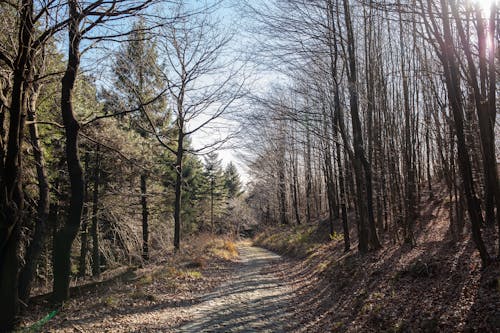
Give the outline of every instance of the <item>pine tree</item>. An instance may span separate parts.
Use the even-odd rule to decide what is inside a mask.
[[[139,112],[130,113],[130,125],[145,137],[149,127],[146,112],[151,115],[155,123],[160,122],[167,124],[169,115],[166,109],[166,101],[165,88],[166,84],[163,80],[159,64],[157,48],[156,44],[152,38],[143,19],[139,19],[133,26],[133,31],[130,35],[129,39],[116,55],[115,63],[113,68],[116,78],[114,86],[116,91],[112,96],[116,99],[114,105],[122,109],[116,111],[135,110]],[[126,105],[116,103],[116,100],[119,100]]]
[[[241,195],[242,191],[242,186],[239,174],[234,164],[231,161],[226,167],[223,177],[224,179],[224,187],[227,192],[228,199],[233,199]]]
[[[110,105],[127,110],[138,110],[127,117],[130,121],[128,127],[136,131],[144,138],[148,138],[151,126],[155,127],[154,132],[157,127],[164,128],[169,125],[169,114],[166,107],[165,84],[162,79],[158,63],[158,56],[155,43],[152,39],[143,19],[139,19],[133,26],[133,31],[124,47],[117,53],[114,68],[114,72],[116,76],[115,86],[117,90],[116,95],[110,94],[114,100]],[[148,177],[148,172],[143,170],[140,176],[140,186],[142,214],[143,251],[142,256],[144,260],[149,260],[149,224],[148,220],[149,212],[147,199]],[[147,156],[150,147],[145,147],[144,156]],[[125,105],[120,105],[117,100],[124,101]]]
[[[211,231],[214,232],[215,230],[215,218],[221,214],[224,206],[225,206],[226,192],[224,181],[222,165],[217,153],[209,153],[205,158],[205,175],[208,181],[207,188],[207,193],[210,199],[210,221]]]

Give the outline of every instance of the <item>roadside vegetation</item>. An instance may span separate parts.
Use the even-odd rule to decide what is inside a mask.
[[[235,241],[227,237],[219,237],[209,234],[200,234],[186,239],[186,245],[182,251],[169,254],[168,259],[153,260],[142,267],[134,266],[124,266],[101,275],[99,279],[81,281],[70,289],[74,297],[60,308],[54,308],[50,302],[49,294],[43,294],[32,298],[33,306],[23,321],[22,328],[17,332],[72,332],[76,331],[101,332],[108,330],[115,332],[129,332],[134,329],[146,330],[161,322],[165,331],[190,319],[189,315],[176,308],[178,304],[194,299],[201,293],[208,293],[230,277],[238,257]],[[43,319],[54,311],[56,315],[44,324]],[[168,316],[169,320],[164,320],[164,316]],[[156,309],[148,314],[149,309]]]

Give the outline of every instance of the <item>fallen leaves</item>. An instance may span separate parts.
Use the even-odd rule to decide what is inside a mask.
[[[293,228],[276,235],[277,230],[270,229],[257,236],[260,243],[285,254],[290,247],[290,242],[311,246],[316,249],[306,257],[299,255],[297,260],[282,267],[282,277],[293,284],[296,296],[293,302],[295,306],[295,317],[298,324],[289,328],[289,332],[456,332],[460,331],[475,332],[500,332],[500,293],[497,287],[500,283],[500,264],[497,262],[486,269],[481,269],[481,262],[470,236],[465,236],[457,242],[452,242],[448,230],[449,222],[446,209],[439,205],[435,205],[431,215],[427,214],[419,221],[416,229],[417,245],[413,247],[391,243],[386,234],[383,250],[363,255],[355,251],[344,253],[342,239],[322,239],[318,237],[303,238],[305,230],[309,235],[328,234],[328,226],[322,222]],[[493,247],[496,240],[485,237],[488,245]],[[470,231],[466,231],[464,235],[470,235]],[[355,237],[356,231],[351,232]]]
[[[43,332],[130,332],[169,331],[180,323],[189,319],[189,313],[183,310],[185,306],[197,301],[198,294],[207,293],[231,277],[235,266],[235,255],[231,254],[231,260],[224,260],[207,250],[207,246],[212,249],[215,245],[207,245],[206,239],[191,242],[191,246],[168,260],[133,270],[126,268],[117,269],[115,274],[103,274],[103,278],[86,285],[80,285],[78,294],[64,305],[59,314],[44,326]],[[45,297],[39,297],[26,315],[22,326],[28,327],[46,314],[52,308]],[[215,241],[223,248],[229,244],[227,238]],[[193,265],[186,265],[186,263],[200,263]]]

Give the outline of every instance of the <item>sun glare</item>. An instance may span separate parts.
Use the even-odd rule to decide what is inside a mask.
[[[471,5],[475,7],[475,5],[479,7],[482,13],[481,16],[487,20],[490,16],[491,11],[494,4],[496,4],[497,8],[496,10],[498,10],[498,6],[500,5],[500,0],[468,0]],[[489,31],[485,31],[486,35],[486,47],[488,51],[489,52],[494,45],[493,46],[494,42],[491,38],[490,32]]]
[[[495,2],[498,5],[500,1],[500,0],[468,0],[474,5],[478,5],[481,9],[483,11],[487,14],[489,14],[492,6]]]

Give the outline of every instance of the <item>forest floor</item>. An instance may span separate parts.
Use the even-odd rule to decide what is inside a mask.
[[[164,262],[150,264],[143,268],[130,269],[124,268],[93,282],[88,281],[73,288],[71,300],[41,329],[22,331],[65,332],[392,332],[500,332],[500,265],[497,261],[484,269],[466,226],[463,236],[453,242],[449,228],[449,202],[443,199],[424,199],[419,208],[420,213],[416,224],[415,247],[393,242],[389,232],[380,235],[383,246],[381,250],[363,255],[358,252],[354,240],[348,253],[344,252],[340,224],[335,222],[335,232],[330,236],[326,219],[318,219],[312,224],[289,227],[268,227],[258,234],[253,243],[285,255],[280,256],[246,242],[237,242],[205,236],[188,242],[185,249]],[[53,310],[47,302],[47,295],[36,296],[25,317],[24,326],[29,328]],[[493,229],[484,226],[483,233],[490,250],[494,249]],[[356,240],[355,230],[351,231],[351,239]],[[350,226],[355,229],[352,217]]]
[[[150,265],[142,269],[118,271],[114,276],[92,283],[83,284],[73,290],[73,298],[60,309],[58,314],[42,327],[37,327],[36,322],[52,310],[45,295],[33,298],[35,304],[26,315],[24,332],[212,332],[287,332],[285,326],[291,323],[290,318],[291,312],[289,306],[292,293],[284,278],[276,273],[284,263],[280,256],[261,248],[254,247],[248,242],[234,243],[228,240],[210,240],[208,235],[204,240],[196,239],[197,248],[190,251],[167,263]]]
[[[497,261],[484,270],[467,226],[460,240],[452,241],[449,229],[449,203],[442,199],[424,199],[419,208],[420,212],[416,227],[416,245],[412,246],[391,242],[389,235],[381,235],[383,246],[381,250],[363,255],[357,251],[355,241],[351,245],[351,251],[345,253],[339,223],[335,224],[336,233],[330,238],[327,219],[320,219],[312,224],[292,227],[287,230],[280,228],[267,228],[256,237],[256,244],[293,257],[279,268],[294,292],[293,302],[295,311],[291,319],[295,324],[289,330],[296,332],[500,332],[500,265]],[[494,234],[493,227],[484,227],[483,234],[492,254],[495,242],[489,235]],[[351,239],[356,239],[355,230],[351,231]]]

